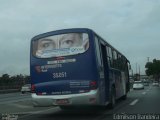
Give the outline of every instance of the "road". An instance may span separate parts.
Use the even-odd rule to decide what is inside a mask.
[[[138,119],[142,119],[144,116],[141,115],[158,114],[159,114],[159,117],[158,115],[154,116],[151,118],[155,117],[155,119],[160,119],[160,91],[160,87],[158,87],[150,85],[144,88],[146,89],[142,90],[131,90],[126,100],[117,100],[116,108],[112,109],[97,107],[84,107],[74,108],[67,110],[62,110],[58,107],[49,107],[41,108],[37,107],[35,108],[32,106],[30,94],[27,94],[23,95],[19,93],[14,93],[10,94],[0,95],[0,113],[4,113],[2,115],[6,114],[7,112],[7,115],[17,115],[18,120],[96,120],[117,119],[123,119],[119,117],[122,115],[126,117],[130,117],[131,120],[133,116],[134,117],[138,117]]]

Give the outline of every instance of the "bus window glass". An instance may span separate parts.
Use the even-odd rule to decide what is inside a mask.
[[[102,66],[101,55],[100,56],[101,51],[100,50],[99,41],[97,37],[95,37],[95,42],[96,50],[97,58],[99,66]]]
[[[109,56],[112,60],[112,50],[109,46]]]
[[[106,50],[107,56],[108,64],[111,68],[111,59],[110,55],[109,48],[110,47],[106,46]]]
[[[113,67],[113,59],[112,48],[110,47],[108,47],[108,51],[110,62],[110,67]]]
[[[113,59],[116,60],[117,58],[117,52],[115,51],[113,51]]]
[[[107,45],[106,48],[107,57],[109,57],[109,47]]]
[[[120,70],[122,70],[122,61],[121,56],[122,55],[118,54],[118,60],[117,58],[118,68]]]
[[[88,34],[84,33],[69,33],[67,34],[63,34],[51,36],[43,38],[40,39],[35,42],[33,42],[33,52],[36,57],[41,58],[48,58],[53,57],[64,56],[73,55],[85,52],[89,47],[89,41]]]
[[[118,68],[117,57],[117,52],[115,51],[113,51],[113,67],[117,69]]]

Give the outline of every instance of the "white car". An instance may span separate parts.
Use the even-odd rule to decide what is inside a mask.
[[[25,84],[23,87],[22,85],[21,92],[23,94],[26,92],[31,92],[31,84]]]
[[[159,83],[156,81],[155,81],[151,84],[154,86],[159,86]]]
[[[133,85],[133,89],[144,89],[144,85],[142,81],[135,81]]]

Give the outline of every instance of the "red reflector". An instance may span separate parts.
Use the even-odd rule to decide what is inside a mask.
[[[96,85],[96,81],[91,81],[90,84],[91,86],[95,86]]]
[[[35,91],[35,85],[33,83],[31,86],[31,92],[34,93]]]
[[[97,82],[95,81],[91,81],[90,84],[91,89],[93,90],[97,88]]]
[[[42,93],[37,93],[37,95],[42,95]]]

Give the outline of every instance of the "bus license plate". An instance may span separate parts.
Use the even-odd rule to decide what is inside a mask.
[[[55,101],[57,102],[56,103],[60,105],[69,104],[69,100],[67,99],[59,99]]]

